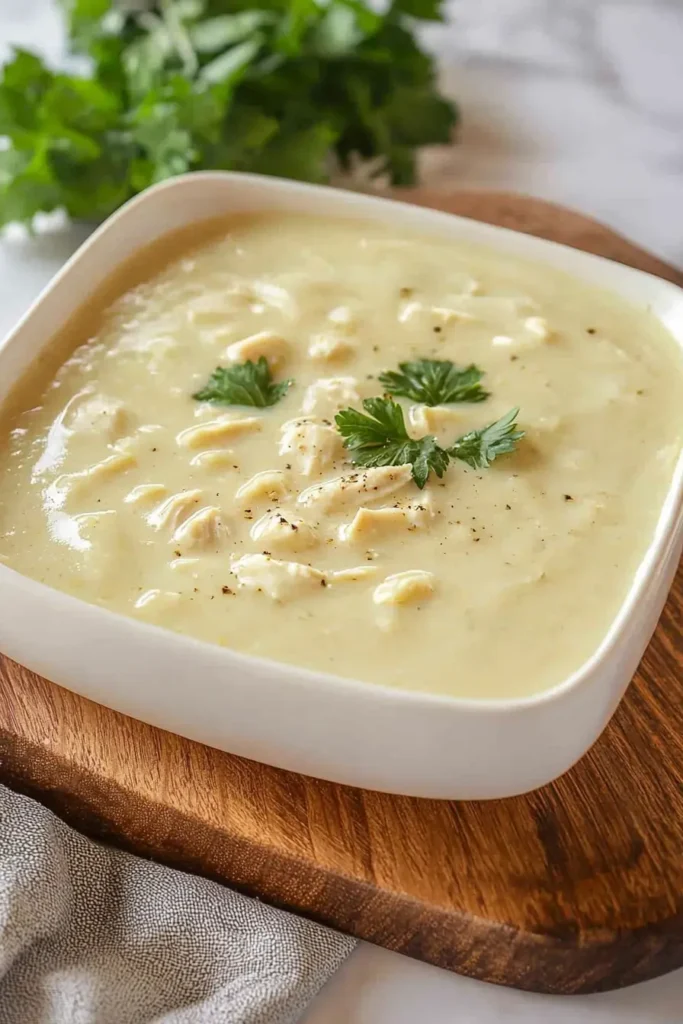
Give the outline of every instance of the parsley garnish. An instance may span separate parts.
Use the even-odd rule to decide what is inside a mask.
[[[519,412],[519,408],[514,408],[500,419],[480,429],[471,431],[459,438],[447,451],[451,458],[462,460],[475,469],[485,469],[499,456],[514,451],[518,441],[524,437],[524,431],[516,430],[516,418]]]
[[[364,413],[349,407],[341,411],[334,417],[338,429],[355,465],[367,467],[411,464],[413,477],[418,487],[423,488],[432,470],[441,479],[447,470],[450,459],[462,460],[475,469],[487,468],[498,456],[514,451],[519,440],[524,437],[524,432],[515,429],[518,409],[514,409],[496,422],[462,436],[448,449],[441,448],[432,434],[416,439],[410,438],[406,429],[401,406],[392,399],[375,397],[363,400]]]
[[[387,393],[408,398],[430,406],[459,402],[479,402],[485,400],[489,394],[480,384],[484,372],[473,364],[462,368],[447,360],[418,359],[414,361],[399,363],[400,372],[386,371],[379,375],[379,381]]]
[[[334,420],[355,465],[366,467],[411,464],[413,477],[418,487],[423,488],[431,470],[441,479],[448,467],[449,457],[431,435],[415,440],[410,438],[407,432],[401,407],[391,399],[375,397],[363,400],[364,413],[351,408],[338,412]]]
[[[293,383],[291,379],[276,383],[272,382],[270,370],[266,358],[261,356],[257,362],[249,361],[227,367],[216,367],[204,388],[193,395],[196,400],[228,405],[235,405],[259,407],[267,407],[276,404],[287,392]]]

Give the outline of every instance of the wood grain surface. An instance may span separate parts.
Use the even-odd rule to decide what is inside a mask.
[[[181,868],[206,875],[380,945],[474,977],[536,991],[567,993],[613,989],[683,966],[683,574],[681,570],[654,639],[616,717],[591,752],[559,782],[527,796],[503,801],[459,803],[400,798],[333,785],[246,761],[149,727],[67,692],[6,660],[0,662],[0,779],[40,800],[79,830]],[[680,281],[678,273],[595,222],[555,206],[524,197],[486,193],[427,194],[410,194],[412,200],[563,241]]]

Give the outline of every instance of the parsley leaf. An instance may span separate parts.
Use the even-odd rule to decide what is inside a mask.
[[[448,450],[439,446],[434,436],[428,435],[418,439],[409,438],[401,406],[392,399],[375,397],[363,400],[364,413],[352,408],[338,412],[334,420],[355,465],[366,467],[411,464],[413,477],[418,487],[423,488],[432,470],[439,479],[446,473],[450,459],[459,459],[476,469],[486,468],[499,456],[515,450],[517,442],[524,437],[524,432],[516,430],[516,418],[519,411],[516,407],[499,420],[481,429],[472,431],[461,437]]]
[[[474,469],[487,468],[497,457],[514,451],[518,441],[524,437],[524,431],[516,430],[516,419],[519,412],[519,408],[514,408],[500,419],[480,429],[471,431],[461,437],[447,450],[450,458],[463,460]]]
[[[449,360],[420,359],[410,362],[399,363],[400,372],[387,371],[380,374],[379,381],[387,393],[412,399],[430,406],[459,402],[479,402],[485,400],[489,394],[480,384],[484,372],[473,364],[461,369]]]
[[[272,382],[270,370],[266,359],[262,355],[256,363],[251,361],[226,367],[217,367],[211,375],[205,387],[193,395],[194,399],[218,404],[266,407],[276,404],[287,392],[293,383],[291,379],[276,383]]]
[[[445,473],[449,463],[449,456],[437,443],[433,436],[428,435],[418,440],[410,438],[407,432],[401,407],[391,399],[375,397],[363,400],[364,413],[350,407],[337,413],[335,420],[340,433],[355,465],[366,467],[411,464],[413,477],[418,487],[423,488],[432,470],[440,479]]]
[[[371,0],[270,0],[251,8],[246,0],[152,0],[127,4],[117,0],[62,0],[72,51],[85,59],[83,74],[60,73],[29,51],[16,50],[0,74],[0,135],[7,141],[0,154],[0,226],[15,220],[31,224],[36,213],[63,208],[73,219],[100,220],[148,185],[189,170],[216,169],[251,171],[322,182],[339,169],[348,171],[359,159],[397,185],[412,185],[416,176],[416,154],[421,146],[450,142],[457,109],[439,94],[433,60],[417,42],[416,22],[442,20],[442,0],[391,0],[378,12]]]

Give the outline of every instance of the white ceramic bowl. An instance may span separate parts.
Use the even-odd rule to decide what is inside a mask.
[[[683,541],[683,461],[681,457],[652,542],[625,601],[602,644],[580,670],[551,690],[525,699],[479,701],[408,692],[343,679],[243,655],[129,619],[65,595],[0,565],[0,650],[32,670],[76,692],[139,719],[245,757],[346,784],[416,796],[469,799],[496,798],[522,793],[551,781],[572,766],[597,739],[623,695],[656,625],[680,558]],[[442,237],[488,244],[510,254],[547,263],[615,291],[639,306],[649,306],[683,346],[683,291],[666,282],[615,263],[533,237],[438,212],[350,193],[256,176],[204,172],[179,178],[152,189],[117,211],[74,255],[0,347],[0,400],[78,306],[135,250],[168,232],[207,217],[237,211],[283,210],[376,220]]]

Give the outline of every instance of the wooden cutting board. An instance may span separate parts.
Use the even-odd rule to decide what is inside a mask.
[[[655,976],[683,964],[683,574],[681,570],[660,625],[636,678],[612,723],[591,752],[560,781],[528,796],[496,802],[454,803],[393,797],[325,783],[239,759],[142,724],[71,694],[6,660],[0,662],[0,778],[9,785],[36,797],[81,831],[192,872],[201,873],[375,943],[471,976],[534,991],[569,993],[610,989]],[[597,223],[564,209],[525,197],[484,193],[428,194],[411,194],[413,200],[562,241],[680,281],[678,273]]]

